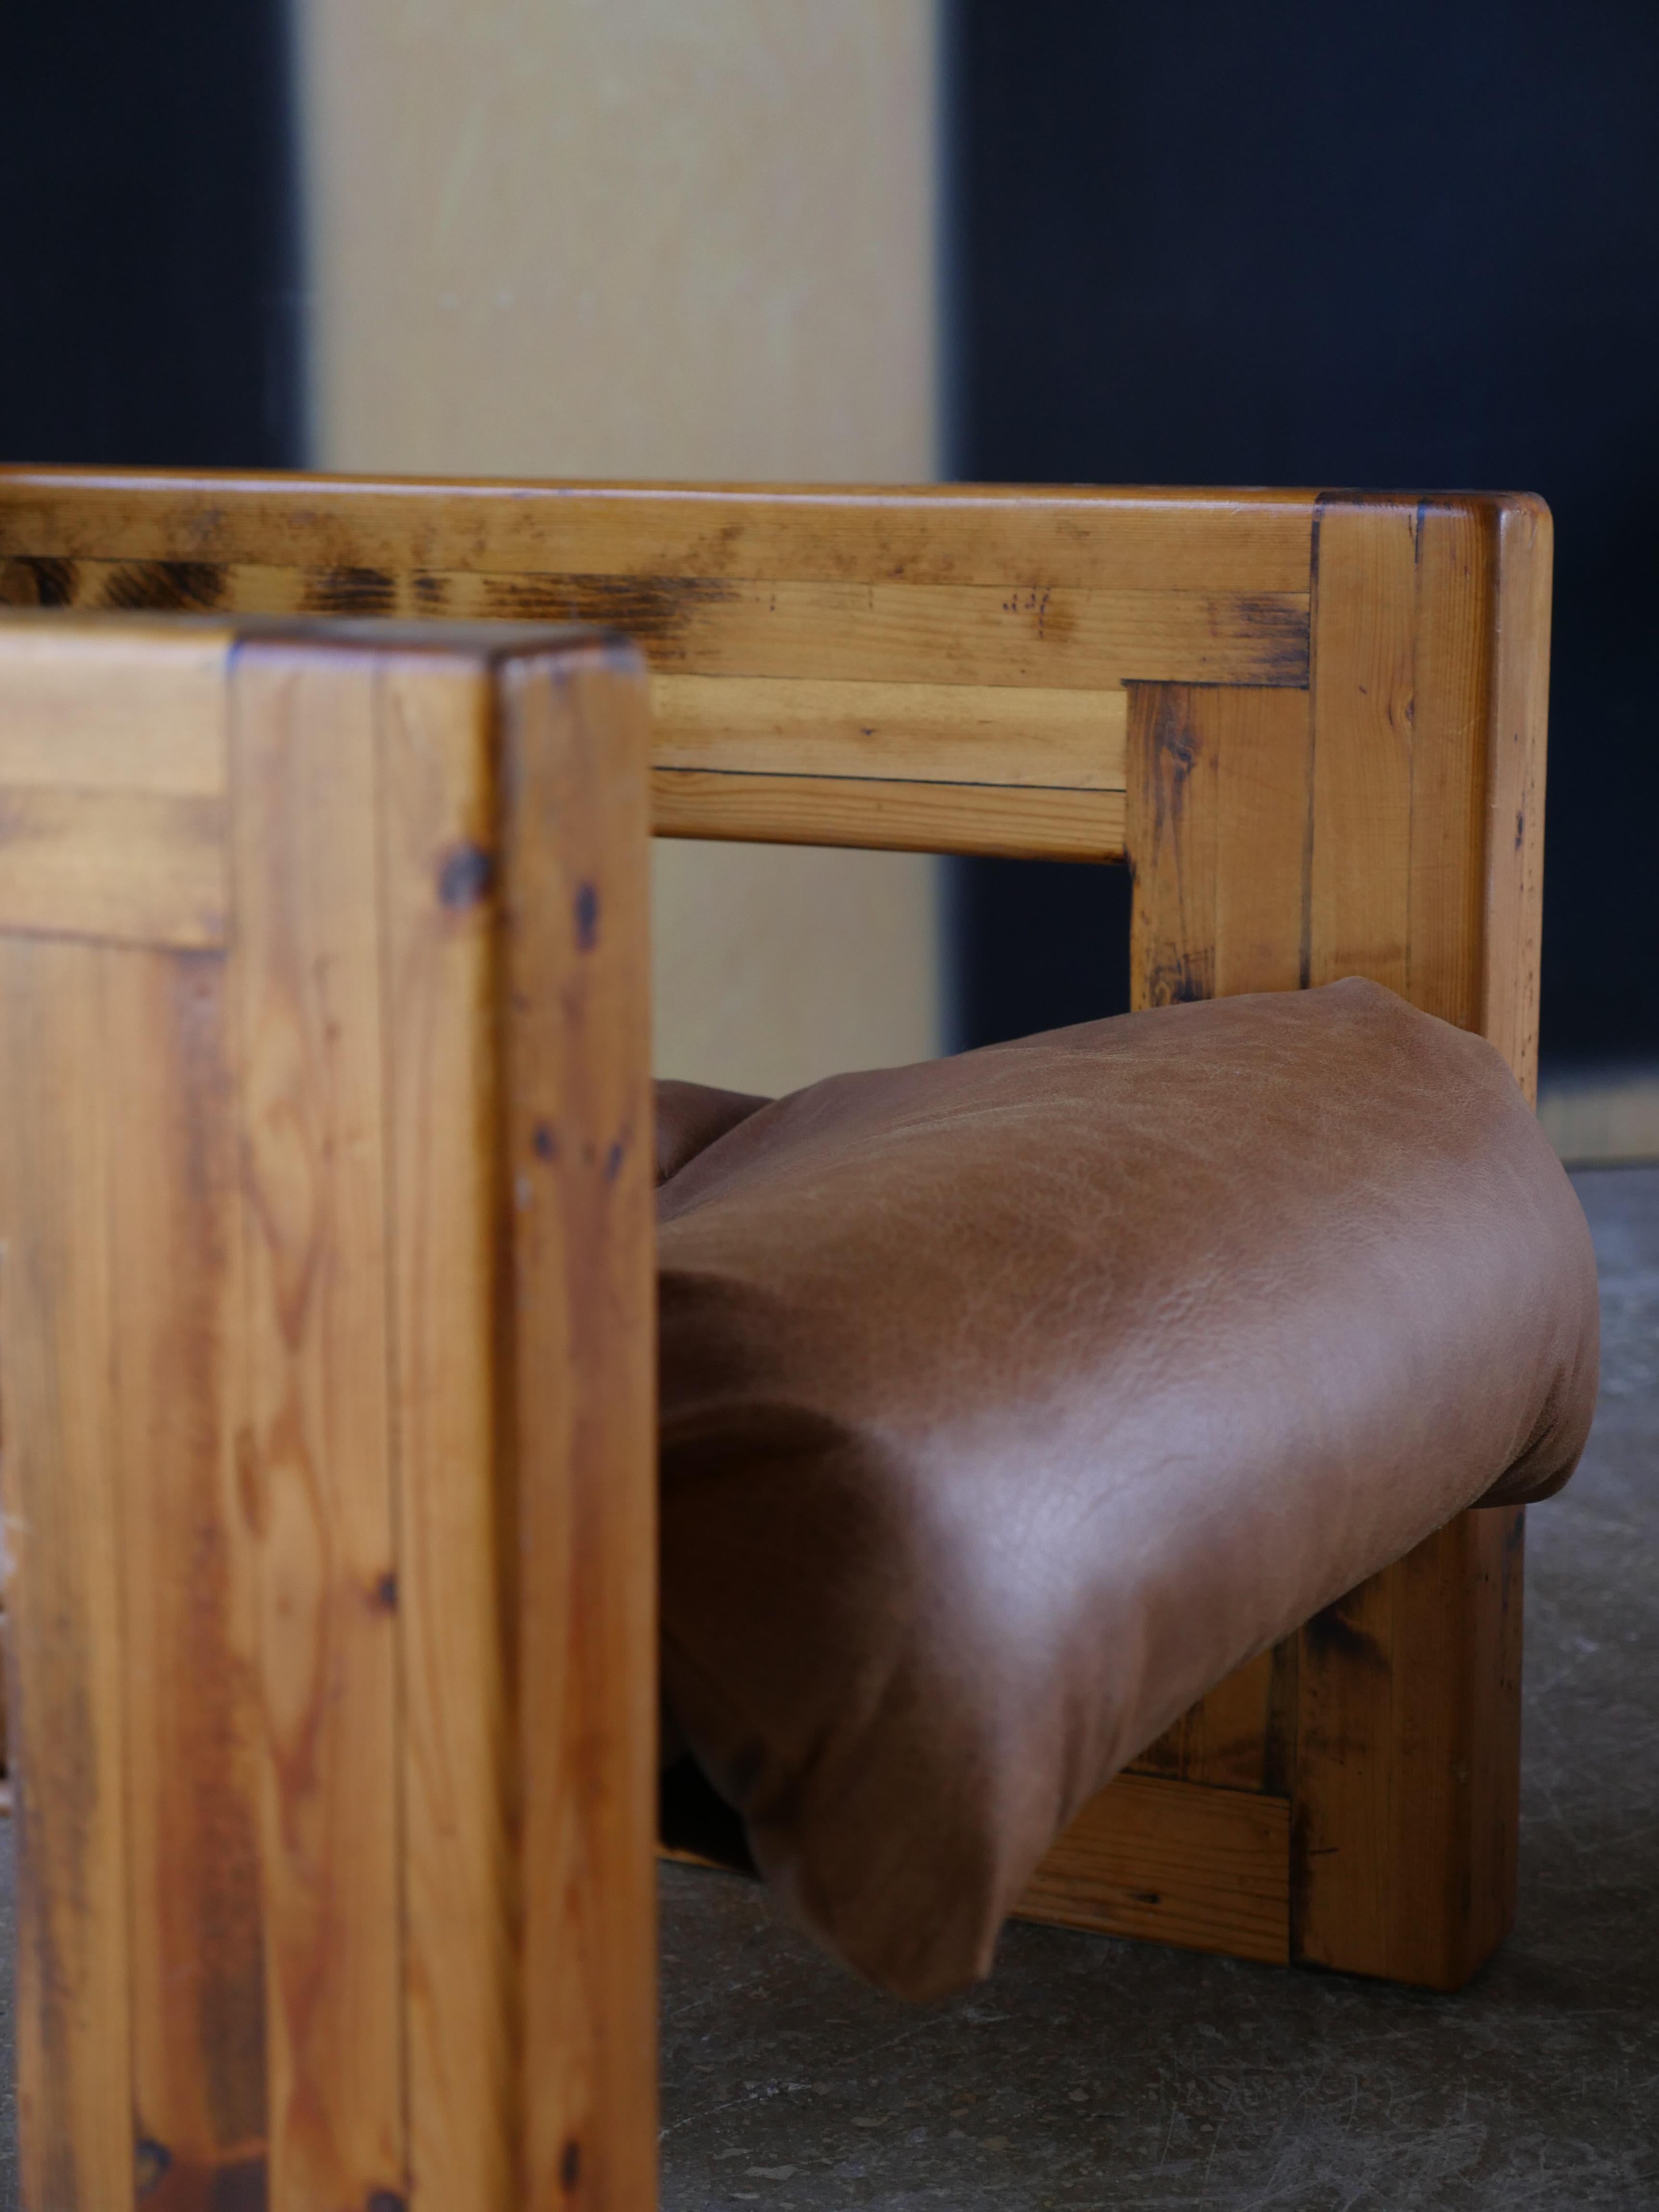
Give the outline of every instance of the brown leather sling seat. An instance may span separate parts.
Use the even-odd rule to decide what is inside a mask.
[[[1368,982],[1350,980],[1305,993],[1237,998],[1131,1015],[920,1066],[833,1079],[773,1103],[678,1084],[659,1085],[663,1680],[671,1726],[743,1827],[758,1867],[818,1937],[863,1973],[905,1996],[933,1996],[987,1972],[999,1928],[1044,1850],[1087,1797],[1229,1672],[1471,1504],[1541,1498],[1567,1479],[1589,1428],[1597,1374],[1595,1273],[1576,1197],[1497,1051]]]

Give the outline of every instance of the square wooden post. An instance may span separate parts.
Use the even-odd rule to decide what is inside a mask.
[[[567,2205],[641,2212],[654,2203],[654,1516],[645,685],[631,647],[576,631],[14,617],[0,623],[0,1394],[20,1862],[18,2060],[25,2200],[37,2212],[211,2207],[217,2212],[495,2212]]]

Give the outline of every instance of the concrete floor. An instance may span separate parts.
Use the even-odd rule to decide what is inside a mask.
[[[999,2208],[1278,2208],[1278,2212],[1404,2212],[1428,2207],[1654,2209],[1659,2197],[1659,1169],[1622,1169],[1576,1177],[1598,1241],[1605,1306],[1601,1412],[1586,1462],[1566,1495],[1529,1516],[1522,1882],[1519,1925],[1500,1957],[1459,1997],[1426,1996],[1331,1976],[1291,1973],[1039,1928],[1010,1928],[993,1979],[969,1999],[913,2011],[865,1990],[780,1923],[760,1891],[732,1877],[669,1868],[663,1879],[663,2212],[710,2212],[730,2206]],[[0,2201],[13,2204],[9,2000]],[[10,1957],[10,1838],[0,1834],[0,1936]]]

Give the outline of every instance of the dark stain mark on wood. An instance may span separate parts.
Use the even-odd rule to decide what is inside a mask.
[[[495,872],[494,857],[489,851],[471,842],[463,842],[450,848],[441,859],[438,879],[439,897],[445,908],[453,911],[465,911],[486,899],[493,886]]]
[[[719,579],[534,574],[512,577],[493,576],[482,579],[485,609],[491,617],[524,621],[578,622],[621,629],[648,653],[678,646],[702,607],[731,602],[738,596],[736,586]]]
[[[1152,1006],[1166,1006],[1206,1000],[1214,996],[1214,955],[1208,948],[1196,951],[1173,953],[1157,961],[1147,979],[1148,1000]]]
[[[220,2165],[185,2158],[174,2160],[161,2145],[145,2142],[137,2146],[136,2193],[145,2212],[267,2212],[269,2199],[266,2163],[263,2152],[234,2151]],[[147,2153],[155,2153],[167,2163],[148,2182],[144,2179]]]
[[[558,1150],[556,1138],[551,1127],[545,1121],[539,1121],[535,1125],[532,1134],[532,1148],[537,1158],[544,1163],[550,1163],[556,1159]]]
[[[1154,684],[1132,687],[1131,741],[1137,767],[1130,822],[1131,862],[1138,915],[1150,900],[1153,917],[1139,938],[1144,1002],[1152,1007],[1207,1000],[1214,995],[1216,956],[1212,909],[1213,885],[1204,878],[1214,865],[1212,844],[1206,841],[1201,811],[1212,778],[1196,793],[1189,789],[1195,777],[1210,767],[1205,735],[1196,719],[1192,686]]]
[[[391,573],[372,568],[343,566],[313,573],[306,577],[301,603],[303,611],[367,616],[388,614],[397,610],[398,580]]]
[[[416,573],[411,579],[412,596],[416,611],[423,616],[435,616],[443,613],[450,604],[451,581],[446,575],[427,573]]]
[[[395,1571],[388,1570],[378,1578],[374,1589],[374,1602],[376,1609],[390,1613],[396,1612],[398,1600],[398,1583]]]
[[[1261,656],[1252,678],[1256,683],[1291,689],[1307,689],[1310,681],[1310,625],[1308,610],[1282,603],[1269,596],[1245,594],[1222,603],[1235,611]]]
[[[1075,633],[1076,617],[1065,601],[1057,608],[1053,604],[1053,586],[1017,590],[1003,605],[1004,611],[1012,614],[1034,616],[1036,637],[1042,642],[1063,643]]]
[[[1185,1716],[1128,1763],[1127,1771],[1149,1775],[1178,1778],[1182,1774],[1184,1762]]]
[[[592,951],[598,941],[599,910],[599,899],[597,889],[592,883],[585,882],[579,886],[574,903],[577,948],[583,952]]]
[[[21,607],[65,607],[74,605],[80,582],[76,562],[58,558],[21,556],[0,563],[0,605]]]
[[[1299,1678],[1299,1640],[1294,1634],[1274,1646],[1272,1656],[1268,1712],[1263,1752],[1262,1787],[1267,1793],[1288,1798],[1293,1791],[1297,1748],[1297,1710]]]
[[[1179,823],[1184,811],[1187,782],[1200,757],[1200,740],[1187,717],[1185,701],[1181,695],[1183,687],[1159,686],[1151,740],[1155,759],[1169,762],[1171,774],[1158,778],[1158,828]]]
[[[1514,848],[1518,854],[1522,848],[1525,832],[1525,815],[1523,808],[1517,810],[1516,819]]]
[[[606,1153],[605,1172],[606,1182],[614,1182],[620,1172],[625,1155],[626,1147],[623,1140],[618,1139],[612,1142]]]
[[[1390,1664],[1389,1655],[1371,1634],[1355,1625],[1344,1612],[1348,1600],[1343,1599],[1312,1616],[1302,1632],[1308,1650],[1316,1657],[1387,1671]]]
[[[266,2160],[263,2155],[240,2158],[219,2168],[213,2176],[208,2200],[209,2212],[268,2212],[269,2193]]]
[[[574,2190],[580,2182],[581,2169],[581,2152],[579,2142],[573,2138],[565,2144],[560,2164],[560,2179],[562,2185],[566,2191]]]
[[[1129,1893],[1132,1901],[1150,1907],[1157,1907],[1162,1904],[1162,1893],[1153,1889],[1133,1890]]]
[[[143,2197],[153,2191],[171,2169],[173,2162],[171,2154],[164,2145],[150,2137],[141,2137],[136,2142],[134,2155],[134,2184],[137,2195]]]
[[[144,2212],[268,2212],[267,2164],[262,2151],[234,2150],[222,2164],[174,2157],[164,2146],[147,2137],[137,2142],[135,2161],[135,2195],[143,2202]]]
[[[365,2212],[406,2212],[406,2200],[403,2193],[387,2189],[376,2189],[371,2192],[366,2203]]]
[[[228,592],[225,569],[215,563],[154,561],[118,564],[106,574],[99,604],[112,610],[212,612],[223,604]]]

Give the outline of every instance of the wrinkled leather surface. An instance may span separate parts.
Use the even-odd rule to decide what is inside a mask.
[[[763,1097],[717,1089],[675,1079],[659,1079],[653,1085],[655,1127],[656,1182],[659,1187],[738,1123],[771,1102]]]
[[[733,1119],[660,1190],[662,1612],[665,1693],[702,1770],[744,1818],[757,1864],[822,1940],[870,1978],[914,1998],[946,1992],[987,1972],[998,1929],[1044,1850],[1087,1797],[1224,1675],[1478,1499],[1538,1498],[1566,1480],[1588,1432],[1596,1383],[1597,1291],[1589,1235],[1572,1190],[1497,1053],[1370,985],[1352,980],[1308,993],[1220,1000],[1121,1018],[918,1066],[836,1079]]]

